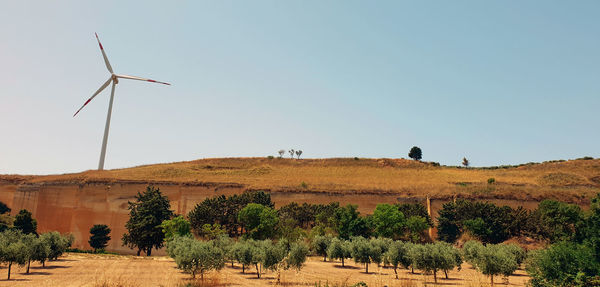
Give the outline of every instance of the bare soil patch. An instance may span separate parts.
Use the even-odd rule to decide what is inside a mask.
[[[33,264],[29,275],[25,274],[25,268],[19,267],[13,269],[10,281],[6,281],[6,265],[0,268],[0,286],[141,286],[180,286],[192,282],[189,274],[185,274],[178,270],[173,260],[167,257],[147,257],[80,254],[69,253],[57,261],[49,262],[44,269],[38,263]],[[300,272],[289,270],[282,272],[280,286],[313,286],[320,282],[322,287],[326,284],[337,286],[351,285],[362,281],[371,286],[434,286],[432,275],[422,274],[417,270],[415,275],[404,269],[398,269],[400,279],[396,281],[393,268],[377,267],[376,263],[370,265],[369,274],[364,273],[364,266],[355,263],[350,260],[346,261],[346,267],[342,268],[340,262],[323,262],[321,257],[312,257]],[[209,273],[205,279],[206,286],[267,286],[276,285],[276,274],[268,271],[261,275],[261,279],[257,279],[254,268],[248,268],[243,275],[241,266],[228,264],[222,271]],[[460,271],[454,270],[449,273],[449,279],[445,279],[442,271],[438,275],[438,286],[489,286],[489,280],[466,264]],[[515,275],[510,277],[507,285],[499,276],[495,281],[500,286],[524,286],[528,278],[523,270],[518,270]]]

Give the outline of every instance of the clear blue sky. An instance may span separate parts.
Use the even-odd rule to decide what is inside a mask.
[[[103,92],[74,119],[71,115],[109,77],[93,34],[98,32],[115,72],[154,78],[174,84],[169,86],[124,80],[117,86],[105,168],[111,168],[203,158],[275,155],[278,149],[302,149],[305,157],[406,157],[413,144],[423,148],[424,160],[457,166],[465,155],[476,167],[600,155],[600,117],[600,1],[316,1],[141,1],[137,4],[120,1],[4,1],[0,10],[0,173],[39,174],[73,172],[97,168],[110,90]]]

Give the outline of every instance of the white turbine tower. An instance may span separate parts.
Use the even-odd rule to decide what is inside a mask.
[[[144,78],[134,76],[115,74],[108,60],[107,56],[99,39],[97,33],[96,36],[99,45],[107,68],[111,75],[109,79],[81,106],[73,116],[74,117],[95,97],[102,91],[112,82],[111,96],[110,98],[107,116],[104,133],[101,152],[99,162],[98,170],[103,170],[108,136],[113,102],[115,89],[116,84],[118,84],[119,78],[124,79],[128,79],[144,81],[163,84],[170,85],[169,83],[162,82]]]

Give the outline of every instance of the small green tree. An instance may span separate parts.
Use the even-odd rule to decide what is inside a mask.
[[[103,250],[108,244],[111,238],[109,234],[110,234],[111,230],[107,225],[101,224],[97,224],[92,226],[90,230],[90,238],[88,242],[90,246],[94,249],[94,252],[98,252],[98,250]]]
[[[490,277],[491,286],[494,286],[494,276],[499,275],[507,276],[513,273],[518,268],[517,259],[511,251],[500,244],[489,244],[481,249],[478,257],[475,261],[475,267],[482,273]]]
[[[374,230],[376,235],[383,237],[398,239],[401,235],[406,222],[404,215],[399,210],[397,206],[389,204],[378,204],[375,209],[371,218],[373,224]]]
[[[422,150],[418,147],[417,146],[413,146],[410,150],[408,156],[414,160],[416,160],[418,161],[422,159]]]
[[[5,262],[8,266],[8,271],[7,280],[10,280],[11,270],[13,263],[20,265],[24,265],[28,260],[29,255],[27,246],[23,243],[22,239],[23,235],[20,230],[6,230],[0,234],[0,262]]]
[[[277,215],[277,211],[272,208],[255,203],[250,203],[239,212],[238,217],[239,221],[245,229],[249,238],[260,240],[272,237],[275,233],[275,227],[279,220]]]
[[[40,262],[44,267],[45,265],[45,261],[49,259],[51,252],[50,246],[47,241],[43,240],[42,236],[36,238],[31,247],[31,250],[30,261],[36,261]],[[28,266],[29,268],[29,264],[28,262]]]
[[[352,249],[351,251],[352,257],[356,263],[361,263],[365,264],[365,271],[368,275],[368,268],[370,263],[375,261],[373,259],[381,259],[381,249],[374,247],[369,240],[362,237],[352,237]]]
[[[316,235],[311,242],[311,246],[314,252],[318,255],[323,256],[323,261],[326,262],[327,254],[327,250],[333,238],[329,235],[323,235],[325,236]]]
[[[367,221],[364,217],[361,217],[358,211],[358,206],[349,204],[343,207],[339,207],[334,210],[332,219],[334,228],[340,238],[347,240],[355,236],[369,237],[370,233]]]
[[[474,267],[475,267],[477,259],[481,256],[481,252],[484,247],[480,242],[472,240],[465,242],[462,249],[464,259]]]
[[[433,243],[421,245],[417,245],[415,251],[416,255],[414,264],[416,268],[429,272],[432,272],[434,276],[434,281],[437,285],[437,272],[441,270],[446,272],[447,277],[447,271],[455,267],[458,262],[455,256],[457,254],[452,249],[453,247],[446,243],[440,242],[436,243]]]
[[[421,236],[425,230],[429,229],[429,225],[426,218],[419,216],[410,216],[406,222],[406,226],[409,233],[409,237],[411,242],[416,243],[420,241],[421,240]]]
[[[290,245],[290,249],[287,256],[286,260],[288,267],[300,271],[306,261],[309,252],[309,248],[305,244],[297,242],[295,242]]]
[[[400,265],[406,268],[411,265],[411,259],[409,256],[409,251],[410,245],[400,241],[394,241],[390,246],[388,250],[384,255],[384,262],[391,265],[394,269],[396,280],[398,277],[397,269]]]
[[[50,252],[47,260],[57,260],[71,245],[74,239],[71,235],[62,235],[58,232],[54,231],[54,232],[43,233],[39,238],[50,248]]]
[[[345,240],[337,238],[333,238],[327,249],[327,254],[328,258],[333,259],[337,259],[341,260],[342,266],[344,268],[344,262],[346,258],[352,258],[351,251],[351,243]]]
[[[196,274],[200,273],[202,281],[204,278],[204,274],[210,270],[219,270],[223,268],[225,262],[222,250],[214,246],[209,242],[198,241],[189,237],[180,237],[181,239],[178,244],[182,244],[181,248],[175,248],[175,260],[179,268],[187,272],[191,273],[193,278],[195,278]]]
[[[128,208],[130,212],[130,217],[126,224],[127,233],[124,233],[122,239],[123,245],[132,249],[137,248],[137,255],[139,256],[141,251],[145,251],[147,256],[150,256],[153,248],[161,248],[164,243],[164,239],[165,235],[162,230],[161,223],[165,220],[171,219],[173,212],[170,208],[170,203],[168,198],[162,194],[158,188],[148,186],[145,192],[136,194],[136,202],[128,202]]]
[[[23,209],[19,211],[19,212],[15,217],[14,223],[13,224],[15,229],[22,231],[22,233],[27,234],[37,234],[37,222],[36,220],[32,218],[32,213],[25,209]]]
[[[180,215],[171,219],[164,220],[160,225],[164,234],[164,240],[167,242],[174,238],[176,236],[191,236],[191,223],[182,216]]]

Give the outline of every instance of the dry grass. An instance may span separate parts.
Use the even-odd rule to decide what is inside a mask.
[[[193,280],[186,274],[175,268],[174,260],[164,257],[142,257],[69,253],[58,261],[49,263],[45,269],[37,264],[32,264],[31,274],[27,275],[23,267],[14,268],[10,281],[4,281],[6,268],[0,268],[0,286],[70,286],[115,287],[159,286],[170,287],[231,286],[276,286],[276,274],[268,271],[261,275],[261,279],[257,279],[253,269],[242,274],[241,267],[237,265],[233,268],[228,263],[222,271],[206,273],[204,282],[199,279]],[[433,276],[429,274],[411,274],[408,270],[398,269],[399,279],[395,279],[393,269],[371,265],[369,274],[365,274],[363,264],[354,264],[349,259],[343,269],[338,262],[322,262],[322,257],[310,257],[302,271],[286,270],[281,273],[281,286],[351,286],[359,282],[365,282],[370,287],[413,287],[453,285],[478,287],[489,286],[489,278],[482,275],[466,264],[461,271],[454,270],[449,272],[450,279],[444,279],[443,273],[439,274],[437,285],[433,281]],[[522,270],[518,270],[516,274],[510,277],[510,284],[504,284],[501,278],[495,279],[499,286],[525,286],[528,278]]]
[[[250,189],[266,189],[274,191],[315,192],[345,192],[402,194],[407,197],[429,194],[434,198],[448,198],[455,195],[470,198],[497,198],[521,200],[538,200],[544,198],[554,198],[570,202],[585,203],[597,192],[600,185],[600,160],[577,160],[524,165],[519,167],[488,169],[445,167],[435,167],[430,164],[401,159],[358,159],[346,158],[293,160],[289,159],[247,158],[223,158],[219,159],[206,159],[184,162],[151,165],[104,171],[89,171],[73,174],[26,177],[5,176],[0,179],[13,180],[17,179],[31,183],[66,182],[82,183],[94,181],[163,181],[196,184],[208,183],[225,184],[238,184]],[[491,184],[487,183],[488,178],[494,178],[497,183]]]

